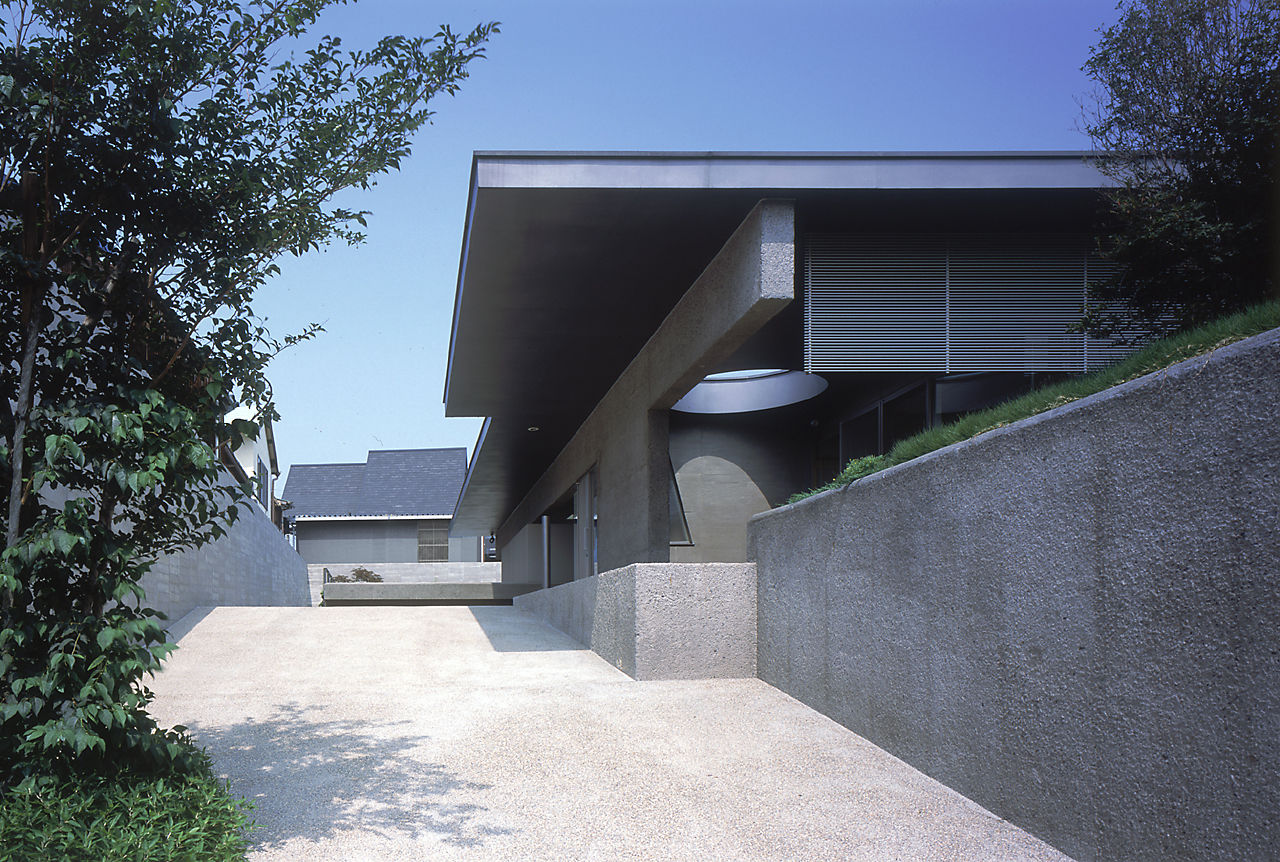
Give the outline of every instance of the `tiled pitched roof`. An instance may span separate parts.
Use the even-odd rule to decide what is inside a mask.
[[[462,448],[437,449],[370,450],[365,464],[314,464],[292,465],[282,497],[293,504],[289,516],[325,516],[452,515],[467,470],[466,450]]]

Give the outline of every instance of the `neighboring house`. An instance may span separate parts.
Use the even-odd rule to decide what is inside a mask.
[[[445,392],[446,415],[487,417],[451,521],[455,535],[496,535],[506,581],[552,585],[635,562],[747,560],[747,519],[798,491],[828,481],[852,457],[885,452],[898,440],[940,421],[1015,395],[1046,376],[1083,372],[1117,358],[1116,347],[1068,330],[1084,309],[1086,284],[1107,272],[1090,239],[1104,208],[1099,191],[1108,181],[1083,153],[703,154],[479,153],[474,157]]]
[[[250,408],[241,406],[226,416],[229,421],[238,419],[258,422],[259,432],[255,438],[246,438],[232,451],[226,444],[221,448],[220,453],[223,464],[240,482],[249,482],[254,490],[254,499],[261,511],[279,528],[283,528],[283,520],[280,502],[275,493],[275,483],[280,473],[272,424],[269,419],[257,420]]]
[[[466,450],[462,448],[369,451],[365,463],[300,464],[290,467],[284,495],[290,506],[288,516],[294,527],[297,550],[308,563],[318,565],[393,563],[397,564],[479,562],[484,558],[479,536],[449,538],[450,519],[466,474]]]

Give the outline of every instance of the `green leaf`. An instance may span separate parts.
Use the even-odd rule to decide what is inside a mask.
[[[105,650],[111,646],[120,634],[118,629],[107,627],[99,631],[96,637],[97,644],[101,649]]]
[[[75,537],[63,530],[53,530],[50,535],[57,550],[64,556],[68,555],[73,548],[79,543],[79,539]]]

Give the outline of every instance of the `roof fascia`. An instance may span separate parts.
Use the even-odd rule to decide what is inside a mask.
[[[616,153],[477,152],[473,155],[472,190],[467,227],[470,234],[471,207],[478,189],[544,189],[567,188],[618,189],[765,189],[780,190],[828,189],[833,190],[890,189],[1098,188],[1114,183],[1097,168],[1098,154],[1082,151],[1046,152],[774,153]]]
[[[265,417],[263,421],[266,444],[268,453],[269,465],[272,475],[276,477],[280,475],[273,425],[269,417]]]
[[[456,332],[458,328],[464,285],[464,280],[472,231],[474,211],[478,189],[478,165],[480,153],[473,153],[468,195],[468,200],[464,223],[464,232],[460,252],[460,257],[452,318],[446,373],[442,402],[447,405],[454,360]]]
[[[472,470],[477,461],[484,446],[486,437],[492,421],[492,417],[486,417],[483,422],[475,444],[474,444],[471,455],[466,471],[451,518],[456,519],[458,507],[465,496],[469,486],[472,475]]]

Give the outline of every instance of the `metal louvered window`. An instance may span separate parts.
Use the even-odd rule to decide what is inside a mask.
[[[805,370],[810,371],[1083,371],[1114,361],[1128,351],[1066,330],[1081,318],[1091,265],[1096,278],[1103,263],[1088,255],[1089,241],[1082,236],[1005,234],[863,234],[808,236],[805,251]]]
[[[449,560],[448,547],[449,522],[445,520],[425,523],[419,526],[418,533],[418,562],[445,562]]]

